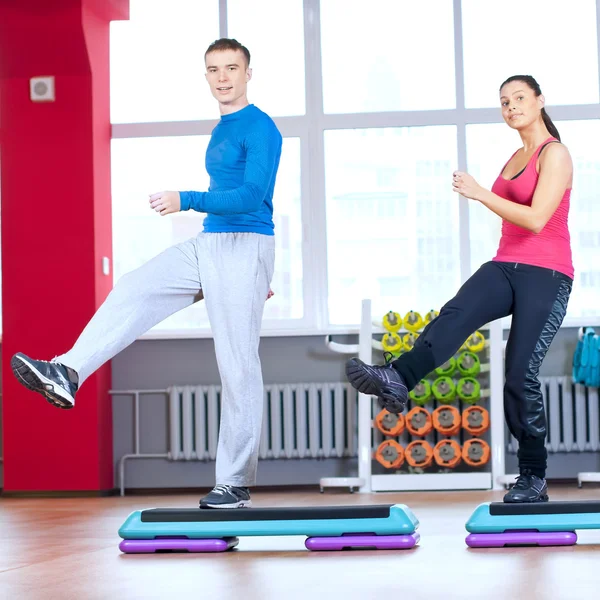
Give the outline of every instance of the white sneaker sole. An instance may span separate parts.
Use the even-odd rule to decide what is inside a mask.
[[[247,508],[251,508],[252,504],[251,499],[247,501],[240,501],[235,503],[225,504],[205,504],[202,508],[206,507],[212,509],[226,509]]]
[[[26,387],[30,390],[44,395],[47,401],[55,406],[65,409],[69,409],[74,407],[74,399],[68,392],[51,380],[41,374],[35,367],[35,366],[22,356],[14,356],[11,361],[11,367],[18,380]]]

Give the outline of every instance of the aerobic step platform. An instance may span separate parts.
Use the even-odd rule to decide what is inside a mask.
[[[419,523],[416,517],[405,504],[387,505],[283,508],[221,509],[151,509],[133,512],[118,531],[122,540],[119,547],[123,553],[184,552],[221,552],[237,546],[239,536],[273,536],[306,535],[305,547],[310,550],[340,550],[348,548],[402,549],[415,547],[421,537],[417,531]]]
[[[469,547],[495,547],[529,545],[549,546],[564,545],[574,545],[577,541],[576,529],[600,529],[600,501],[571,502],[566,500],[556,502],[530,503],[505,503],[501,502],[483,503],[477,507],[466,524],[466,529],[470,533],[465,540]]]

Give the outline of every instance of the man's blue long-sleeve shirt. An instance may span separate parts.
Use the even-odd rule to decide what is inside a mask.
[[[209,192],[180,191],[181,210],[194,210],[207,213],[204,223],[204,232],[253,232],[270,235],[274,234],[273,213],[273,194],[282,146],[282,137],[271,118],[252,104],[236,112],[222,116],[212,133],[206,154],[206,169],[210,177]]]

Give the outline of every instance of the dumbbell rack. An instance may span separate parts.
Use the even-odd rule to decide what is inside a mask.
[[[380,469],[373,456],[378,444],[377,436],[383,436],[373,426],[375,417],[381,409],[374,397],[358,394],[358,478],[338,477],[321,479],[321,489],[328,487],[357,487],[360,492],[409,491],[435,490],[502,489],[505,477],[505,430],[503,408],[503,335],[501,322],[497,321],[479,329],[487,335],[487,353],[486,370],[489,374],[489,397],[487,401],[490,418],[490,428],[486,435],[490,449],[491,456],[487,465],[466,472],[418,473],[377,473]],[[355,355],[368,364],[373,364],[373,350],[381,350],[381,343],[372,336],[386,332],[381,323],[381,318],[373,319],[370,299],[362,301],[362,312],[358,346],[332,342],[330,335],[326,339],[326,344],[333,351],[344,354]],[[398,334],[407,333],[401,329]]]

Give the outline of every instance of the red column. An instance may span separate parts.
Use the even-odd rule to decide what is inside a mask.
[[[100,491],[113,489],[112,424],[110,390],[110,365],[106,365],[83,384],[73,410],[60,410],[47,403],[41,396],[28,391],[16,381],[10,368],[10,358],[17,350],[46,361],[68,350],[112,287],[112,246],[110,172],[109,67],[109,20],[128,19],[129,0],[21,0],[0,3],[0,175],[2,211],[2,353],[4,490],[8,493],[58,491]],[[30,77],[49,76],[55,77],[55,101],[35,102],[30,99]],[[102,257],[109,257],[111,268],[110,276],[103,274]]]

